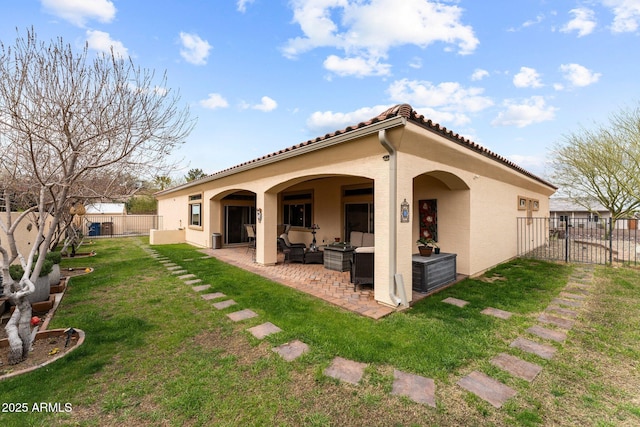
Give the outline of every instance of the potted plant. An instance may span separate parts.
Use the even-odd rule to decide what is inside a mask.
[[[422,238],[418,239],[416,243],[418,244],[418,248],[421,256],[431,256],[433,250],[436,248],[436,252],[439,253],[439,248],[435,240],[422,237]]]

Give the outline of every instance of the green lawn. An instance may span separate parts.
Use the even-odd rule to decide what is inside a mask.
[[[0,383],[0,402],[57,402],[73,404],[71,413],[0,413],[3,425],[234,425],[348,426],[353,425],[634,425],[640,423],[639,379],[640,335],[636,326],[640,320],[640,270],[596,267],[595,288],[564,345],[558,344],[555,358],[548,362],[510,348],[508,344],[535,323],[538,315],[565,286],[574,267],[531,260],[516,260],[497,267],[481,278],[466,280],[418,303],[409,310],[376,321],[350,313],[289,288],[213,259],[201,259],[202,254],[188,245],[159,246],[153,248],[239,303],[233,307],[219,312],[148,255],[146,238],[100,240],[89,248],[98,252],[96,257],[63,261],[63,266],[90,266],[96,269],[90,275],[74,278],[50,328],[74,326],[87,332],[86,342],[70,355],[42,370]],[[458,387],[455,381],[476,369],[498,378],[519,392],[499,410]],[[394,368],[435,379],[438,408],[430,408],[390,394]],[[490,358],[504,351],[544,366],[542,374],[531,384],[508,375],[489,364]],[[336,355],[370,364],[359,387],[342,384],[321,374]],[[312,351],[294,362],[285,362],[270,349],[295,338],[308,344]],[[259,342],[245,330],[267,320],[284,330]],[[260,316],[235,324],[224,314],[244,308],[250,308]],[[514,312],[514,316],[507,321],[480,314],[488,306]],[[471,302],[463,309],[440,302],[449,295]]]

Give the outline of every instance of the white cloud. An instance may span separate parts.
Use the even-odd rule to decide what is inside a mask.
[[[543,97],[539,96],[534,96],[519,102],[512,100],[505,101],[506,110],[499,113],[497,117],[490,123],[494,126],[511,126],[524,127],[536,123],[552,120],[555,118],[555,112],[557,108],[547,105]]]
[[[368,72],[374,75],[384,74],[390,65],[380,62],[387,58],[388,51],[393,47],[409,44],[425,48],[433,43],[440,42],[457,47],[460,54],[471,54],[479,43],[470,26],[461,23],[462,10],[459,6],[433,2],[428,0],[373,0],[366,2],[359,0],[293,0],[294,21],[300,25],[303,35],[289,40],[283,48],[283,54],[289,58],[294,58],[301,54],[319,47],[331,47],[344,52],[344,59],[332,54],[325,62],[325,66],[332,66],[343,75],[355,75],[360,76]],[[359,62],[355,63],[355,58],[359,58]]]
[[[254,2],[254,0],[238,0],[237,3],[237,10],[242,13],[245,13],[246,11],[246,6]]]
[[[483,69],[475,69],[472,75],[471,76],[471,80],[473,81],[477,81],[481,80],[490,75],[488,71]]]
[[[202,107],[210,109],[227,108],[229,105],[226,99],[221,95],[217,93],[210,93],[207,99],[201,100],[199,103]]]
[[[415,57],[409,62],[408,66],[414,69],[421,69],[423,65],[422,63],[422,59],[419,57]]]
[[[126,58],[129,56],[128,49],[119,41],[112,39],[109,33],[95,30],[87,30],[86,32],[88,47],[99,52],[110,53],[112,48],[115,56],[117,57]]]
[[[470,123],[470,118],[464,113],[474,113],[479,112],[493,105],[493,101],[489,97],[483,96],[484,89],[475,87],[466,88],[455,82],[445,82],[435,85],[428,81],[421,81],[402,79],[392,83],[387,90],[391,100],[400,103],[409,103],[420,113],[433,120],[459,125]]]
[[[366,107],[347,113],[343,113],[328,111],[322,112],[318,111],[313,113],[307,120],[307,126],[311,131],[320,133],[325,132],[330,132],[346,128],[348,126],[355,125],[361,122],[367,121],[387,110],[391,106],[387,105],[380,105],[372,107]]]
[[[524,88],[528,87],[537,88],[542,87],[543,85],[540,80],[540,76],[538,72],[534,69],[529,67],[521,67],[520,72],[515,75],[513,79],[513,83],[516,87],[520,88]]]
[[[614,14],[614,18],[611,29],[614,33],[629,32],[634,32],[638,29],[640,22],[640,0],[603,0],[602,3],[607,7],[611,8]]]
[[[263,96],[261,99],[261,104],[251,105],[245,103],[241,106],[244,108],[250,108],[261,111],[266,112],[274,111],[277,107],[277,102],[271,98],[267,96]]]
[[[181,56],[188,62],[195,65],[205,65],[211,46],[207,41],[202,39],[196,34],[180,32],[180,37],[182,48],[180,51]]]
[[[335,55],[330,55],[324,62],[324,68],[340,76],[349,76],[362,77],[376,75],[389,75],[391,66],[390,64],[379,63],[377,58],[370,58],[366,59],[361,57],[349,58],[341,58]]]
[[[561,28],[560,31],[568,33],[572,31],[578,31],[578,38],[592,33],[597,24],[594,11],[587,8],[577,8],[569,11],[574,17]]]
[[[596,73],[579,64],[572,63],[570,64],[561,64],[560,69],[564,74],[564,78],[571,83],[572,86],[579,87],[585,87],[597,82],[601,76],[601,73]]]
[[[84,27],[87,21],[94,19],[100,22],[107,23],[111,22],[114,18],[116,13],[116,9],[113,3],[108,0],[93,0],[89,1],[83,0],[41,0],[41,4],[48,13],[61,18],[79,27]]]

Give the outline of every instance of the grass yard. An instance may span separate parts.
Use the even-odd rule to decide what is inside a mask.
[[[640,330],[640,270],[596,267],[593,289],[565,343],[556,345],[557,353],[550,362],[508,347],[510,343],[536,322],[537,317],[567,283],[574,267],[538,261],[517,260],[501,265],[477,279],[469,279],[420,302],[407,311],[376,321],[345,311],[297,291],[212,259],[201,259],[202,254],[188,245],[167,245],[153,248],[238,303],[220,312],[146,253],[147,238],[102,239],[90,248],[98,253],[96,257],[63,261],[63,267],[94,266],[94,273],[74,278],[50,328],[78,327],[87,333],[86,342],[69,356],[36,372],[0,382],[0,402],[8,409],[8,403],[71,403],[72,411],[57,413],[0,413],[0,423],[7,426],[54,425],[106,426],[188,425],[199,426],[344,426],[577,425],[612,426],[640,424]],[[456,381],[476,369],[493,376],[519,392],[499,410],[456,385]],[[417,404],[403,397],[391,395],[394,368],[435,379],[437,408]],[[497,353],[509,353],[543,366],[543,372],[531,383],[515,378],[488,363]],[[343,384],[322,374],[336,356],[370,364],[360,385]],[[285,362],[270,348],[297,339],[307,343],[312,351],[293,362]],[[269,320],[284,331],[257,340],[245,330]],[[260,316],[234,324],[224,315],[244,307],[254,310]],[[506,321],[479,313],[487,306],[509,311],[515,315]],[[471,302],[464,309],[440,302],[449,295]]]

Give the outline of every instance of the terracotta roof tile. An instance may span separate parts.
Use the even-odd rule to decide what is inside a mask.
[[[262,160],[274,157],[343,134],[389,119],[396,117],[403,117],[410,121],[446,138],[451,141],[503,164],[508,167],[517,171],[522,174],[538,181],[553,188],[557,187],[529,172],[507,159],[487,149],[432,121],[419,114],[408,104],[398,104],[388,109],[372,119],[327,134],[322,137],[318,137],[278,151],[240,164],[214,173],[201,179],[203,180],[227,173],[239,168],[256,163]]]

